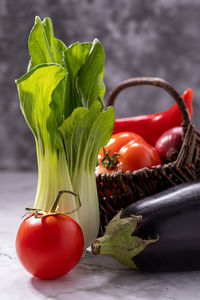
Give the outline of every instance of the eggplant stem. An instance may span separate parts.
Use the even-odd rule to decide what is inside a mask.
[[[121,210],[109,223],[106,228],[105,235],[99,238],[94,241],[91,248],[94,255],[107,255],[111,256],[121,263],[133,269],[137,269],[136,265],[133,258],[142,251],[150,244],[155,242],[159,239],[154,239],[144,240],[139,237],[134,235],[135,230],[136,230],[138,225],[142,220],[142,216],[133,216],[125,218],[120,218]]]
[[[100,255],[100,250],[101,246],[99,240],[98,239],[94,241],[91,247],[92,249],[92,253],[95,255]]]

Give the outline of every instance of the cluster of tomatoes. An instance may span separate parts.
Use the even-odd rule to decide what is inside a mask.
[[[145,167],[150,168],[157,165],[161,165],[161,159],[156,149],[145,141],[141,136],[132,132],[119,132],[121,133],[114,134],[106,146],[100,150],[98,157],[99,162],[100,162],[96,169],[96,175],[104,173],[109,173],[120,170],[123,172],[130,171],[134,171]]]

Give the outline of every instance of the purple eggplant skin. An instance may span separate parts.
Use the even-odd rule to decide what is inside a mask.
[[[200,269],[200,180],[181,184],[154,195],[145,198],[132,204],[123,210],[120,218],[130,217],[132,215],[142,215],[142,221],[134,233],[135,235],[144,239],[153,239],[158,237],[157,241],[149,245],[141,252],[133,258],[133,260],[139,269],[150,271],[178,271],[195,270]]]

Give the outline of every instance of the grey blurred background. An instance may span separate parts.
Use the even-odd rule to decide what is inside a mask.
[[[194,115],[193,120],[197,128],[200,128],[200,0],[157,0],[151,1],[145,0],[43,0],[0,0],[0,170],[37,170],[34,139],[20,112],[18,96],[14,80],[20,77],[25,73],[29,59],[27,44],[28,36],[37,14],[42,18],[50,16],[54,25],[55,36],[61,39],[68,45],[77,41],[92,41],[96,36],[104,46],[106,55],[105,76],[104,76],[107,92],[115,85],[122,80],[137,76],[158,76],[170,81],[181,93],[187,88],[192,88],[194,92]],[[172,105],[172,101],[165,92],[152,87],[135,87],[122,92],[116,101],[116,116],[127,116],[161,111]]]

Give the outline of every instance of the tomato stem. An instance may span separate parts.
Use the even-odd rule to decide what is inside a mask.
[[[34,217],[37,218],[38,216],[38,212],[42,211],[42,209],[39,209],[27,207],[24,209],[28,212],[24,213],[26,214],[24,215],[20,218],[24,218],[27,214],[34,213]]]
[[[102,159],[102,163],[105,168],[114,168],[117,162],[117,157],[121,155],[120,154],[115,152],[111,155],[113,156],[110,156],[110,149],[107,153],[104,147],[103,148],[104,154],[104,158]]]
[[[77,194],[71,191],[67,190],[60,190],[58,193],[58,194],[51,210],[51,212],[56,212],[56,208],[57,208],[59,202],[62,195],[62,194],[67,193],[74,195],[76,198],[77,196],[78,202],[78,207],[75,209],[69,212],[64,213],[67,214],[69,214],[76,211],[81,207],[81,203],[80,199],[79,194]]]
[[[27,212],[24,216],[20,217],[22,218],[26,216],[27,214],[32,213],[33,213],[35,218],[41,218],[47,215],[52,215],[59,214],[62,212],[57,211],[56,209],[60,200],[61,197],[63,193],[68,193],[74,195],[78,200],[78,207],[75,209],[71,211],[62,213],[64,214],[70,214],[76,211],[81,207],[81,203],[80,199],[79,194],[77,194],[69,190],[60,190],[58,193],[58,194],[51,210],[49,211],[44,210],[35,208],[26,207],[25,209]],[[40,214],[38,217],[38,213]]]

